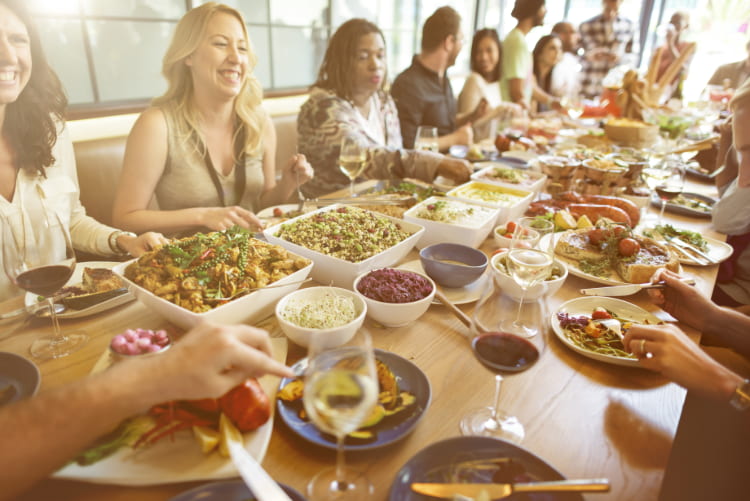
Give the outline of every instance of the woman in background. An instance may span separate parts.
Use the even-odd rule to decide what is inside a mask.
[[[561,39],[555,34],[549,34],[541,37],[535,46],[532,52],[533,58],[533,73],[539,87],[548,94],[554,95],[552,85],[552,76],[554,67],[561,61],[563,52]],[[536,111],[539,112],[550,111],[552,108],[545,103],[537,102]]]
[[[349,179],[337,168],[340,146],[344,137],[350,137],[368,149],[367,167],[362,176],[382,179],[412,177],[431,182],[438,174],[460,182],[468,180],[471,170],[467,162],[426,151],[404,150],[397,112],[393,99],[385,89],[386,75],[385,42],[380,28],[365,19],[352,19],[341,25],[331,38],[316,82],[312,88],[309,99],[303,104],[298,117],[299,150],[307,156],[315,167],[315,177],[302,188],[306,195],[314,197],[349,186]]]
[[[179,22],[163,61],[162,72],[168,82],[168,90],[138,117],[128,139],[123,170],[115,202],[113,219],[123,227],[134,231],[152,229],[172,234],[202,230],[223,230],[234,225],[261,228],[261,223],[254,213],[264,207],[286,202],[297,187],[312,177],[312,169],[302,155],[293,155],[277,184],[275,169],[276,132],[262,105],[262,88],[252,72],[257,60],[251,49],[244,20],[239,11],[222,4],[208,2],[189,11]],[[149,204],[155,195],[160,210],[149,210]]]
[[[0,87],[0,127],[2,139],[0,145],[0,214],[21,211],[31,222],[43,219],[45,208],[55,211],[60,219],[69,229],[73,245],[76,250],[109,257],[130,254],[136,256],[167,241],[161,234],[149,233],[137,237],[102,224],[87,215],[80,201],[75,159],[71,140],[63,120],[64,112],[67,102],[60,81],[49,65],[41,47],[40,39],[22,0],[1,0],[0,6],[0,64],[3,74],[13,78],[4,78]],[[5,273],[0,272],[0,300],[4,300],[20,292],[9,280]],[[0,271],[3,257],[0,253]]]
[[[477,141],[489,138],[495,140],[492,133],[497,124],[492,121],[506,109],[517,115],[521,113],[521,108],[513,103],[503,103],[499,84],[501,75],[502,46],[497,31],[489,27],[476,32],[472,41],[470,66],[472,72],[466,80],[458,98],[458,115],[473,112],[482,100],[486,100],[491,111],[484,117],[490,119],[474,126],[474,137]]]

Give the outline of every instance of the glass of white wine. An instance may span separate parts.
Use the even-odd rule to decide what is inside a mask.
[[[583,100],[580,96],[574,95],[564,97],[561,101],[561,104],[566,111],[568,116],[572,119],[576,120],[581,117],[584,111],[584,105]]]
[[[340,150],[339,163],[339,168],[350,180],[350,195],[355,197],[355,180],[361,175],[365,168],[367,157],[367,149],[354,138],[345,135],[342,141]]]
[[[369,334],[361,329],[346,344],[332,348],[328,346],[325,333],[313,335],[308,351],[308,361],[303,402],[305,410],[313,423],[322,431],[334,435],[337,440],[337,467],[325,469],[312,478],[307,487],[308,497],[312,500],[334,499],[343,501],[365,499],[373,493],[373,486],[364,473],[346,467],[344,459],[344,438],[357,429],[373,411],[378,399],[378,386],[374,354]]]
[[[437,127],[427,126],[418,126],[415,139],[415,149],[427,151],[438,152],[439,148],[438,143],[438,132]]]

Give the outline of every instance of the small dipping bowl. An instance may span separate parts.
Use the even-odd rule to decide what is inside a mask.
[[[465,245],[453,243],[439,243],[420,249],[420,260],[426,274],[442,287],[457,288],[463,287],[477,280],[484,272],[488,265],[488,259],[484,252]]]
[[[397,327],[406,325],[416,320],[425,313],[431,304],[436,292],[436,287],[432,279],[425,275],[412,271],[384,268],[364,273],[355,279],[353,286],[354,291],[361,296],[367,305],[367,315],[385,327]],[[391,301],[386,301],[372,297],[372,293],[365,293],[360,290],[360,283],[371,275],[371,280],[377,280],[381,286],[392,280],[397,285],[396,281],[400,274],[404,281],[409,277],[413,280],[417,277],[428,284],[430,291],[422,297],[401,302]],[[389,274],[393,275],[388,279],[382,275]],[[402,284],[401,291],[406,288]]]
[[[124,332],[113,337],[109,345],[109,350],[115,360],[122,360],[130,358],[157,355],[163,353],[172,346],[172,340],[166,331],[162,329],[157,331],[137,328],[138,329],[128,329]]]

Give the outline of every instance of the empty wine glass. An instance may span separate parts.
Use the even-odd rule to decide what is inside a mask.
[[[361,425],[374,409],[378,398],[378,385],[373,350],[370,338],[366,331],[360,330],[344,345],[330,348],[326,333],[313,335],[308,351],[308,362],[303,400],[304,407],[311,420],[320,430],[334,435],[337,440],[337,458],[336,467],[323,470],[311,479],[307,487],[308,496],[313,501],[322,499],[353,500],[364,499],[373,492],[373,486],[364,474],[346,467],[344,459],[344,438]]]
[[[473,336],[471,344],[474,356],[489,370],[495,374],[495,385],[493,405],[473,410],[462,417],[460,427],[462,434],[469,435],[491,436],[519,443],[523,440],[525,433],[522,423],[515,417],[500,409],[499,404],[503,377],[527,370],[534,365],[540,357],[544,347],[543,335],[527,337],[517,335],[504,329],[506,312],[511,306],[512,300],[499,289],[492,281],[488,281],[487,286],[475,309],[472,317],[471,330]],[[538,304],[526,310],[525,323],[542,322],[543,316]]]
[[[87,342],[89,336],[80,332],[63,334],[59,325],[53,296],[70,278],[75,268],[76,261],[68,230],[56,213],[46,209],[42,201],[43,217],[32,221],[23,210],[10,211],[2,216],[2,250],[4,270],[11,281],[21,289],[46,299],[53,328],[53,335],[40,338],[34,341],[30,348],[31,355],[39,359],[60,358],[78,350]]]
[[[661,182],[654,188],[661,201],[661,206],[658,218],[658,225],[662,225],[663,215],[667,201],[672,200],[682,193],[684,184],[685,170],[685,164],[677,157],[669,157],[665,162],[663,169],[665,172],[665,176]]]
[[[438,132],[437,127],[427,126],[418,126],[415,139],[415,149],[436,152],[439,150],[438,139]]]
[[[342,141],[340,149],[339,164],[340,169],[350,180],[350,195],[355,197],[355,180],[361,175],[365,168],[367,157],[367,149],[355,139],[349,136],[345,136]]]

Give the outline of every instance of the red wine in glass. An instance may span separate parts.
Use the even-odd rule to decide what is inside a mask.
[[[65,285],[70,278],[75,268],[64,265],[47,265],[33,268],[23,272],[16,277],[16,282],[19,287],[27,291],[37,295],[46,297],[50,296]]]
[[[495,373],[518,372],[528,369],[539,359],[539,349],[528,340],[513,334],[502,332],[489,332],[474,337],[472,341],[472,348],[475,356],[484,366]]]
[[[667,185],[660,185],[655,188],[658,195],[661,199],[667,201],[672,200],[682,193],[682,189],[679,187]]]

